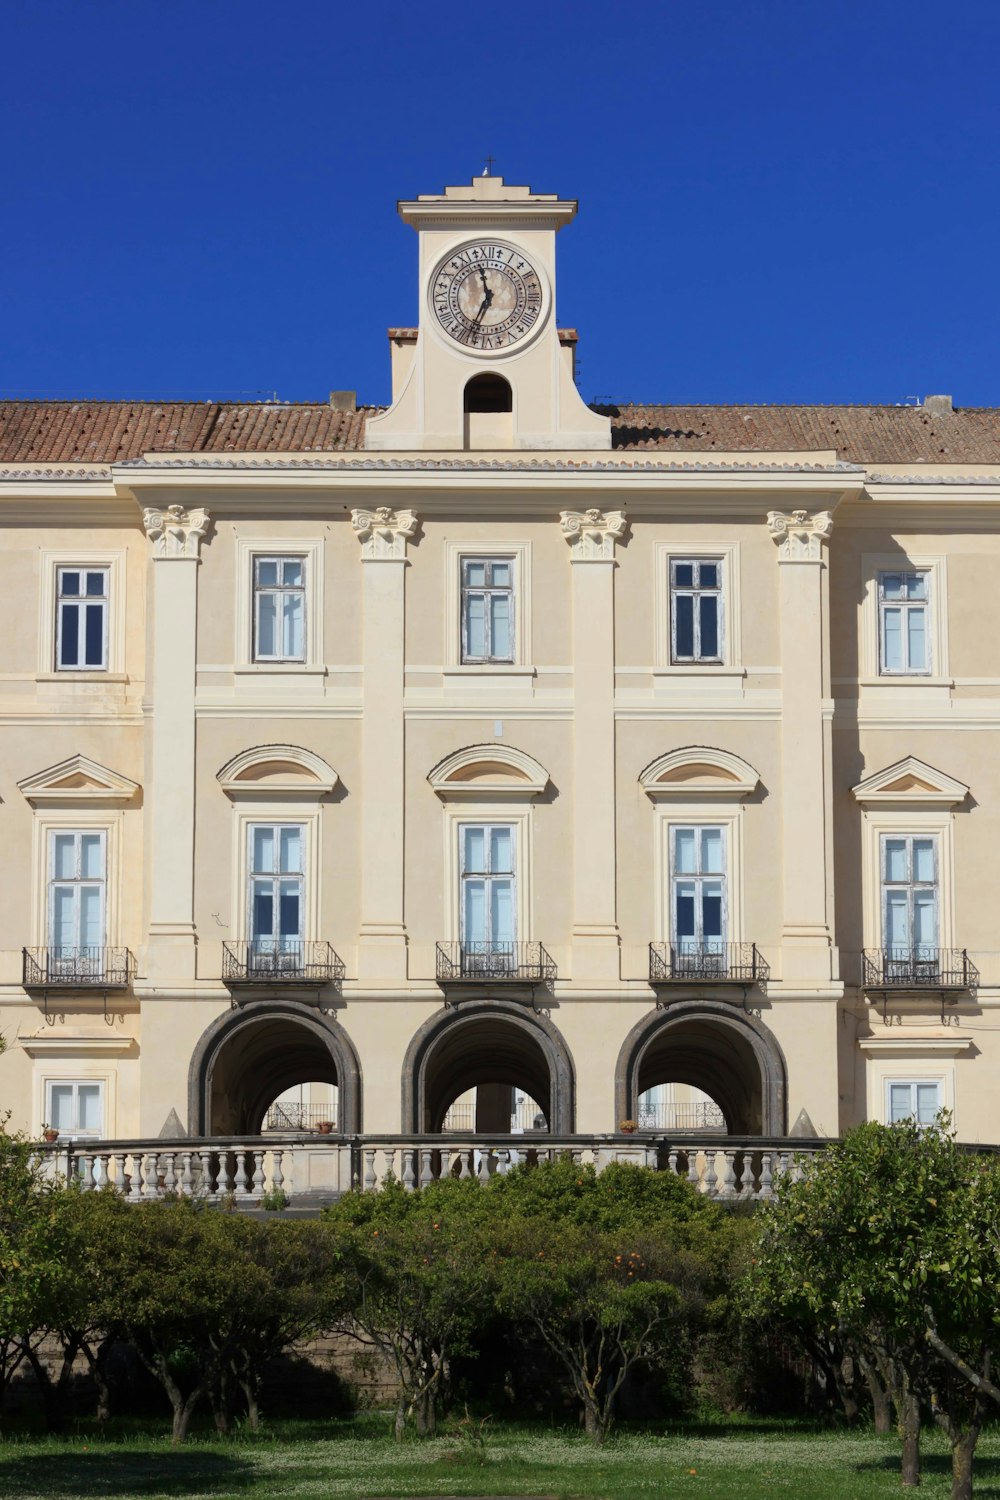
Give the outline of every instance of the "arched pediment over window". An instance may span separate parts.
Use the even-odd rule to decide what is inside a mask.
[[[492,743],[469,746],[453,753],[438,763],[429,774],[428,780],[438,796],[445,799],[480,797],[494,799],[500,797],[525,798],[542,794],[549,784],[549,774],[539,762],[524,752],[508,745]]]
[[[332,793],[339,785],[339,776],[322,757],[302,747],[278,744],[252,747],[237,754],[218,771],[217,779],[229,798],[272,798],[319,797]]]
[[[754,793],[760,781],[759,775],[749,763],[733,753],[713,747],[689,746],[668,752],[655,760],[643,770],[638,780],[651,799],[694,796],[742,798]]]

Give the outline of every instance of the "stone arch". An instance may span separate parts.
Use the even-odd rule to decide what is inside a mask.
[[[437,1133],[449,1104],[468,1088],[492,1081],[525,1086],[545,1112],[551,1134],[571,1134],[574,1128],[575,1072],[571,1055],[561,1033],[548,1017],[514,1001],[488,998],[463,1002],[457,1007],[434,1015],[416,1032],[407,1050],[402,1073],[402,1124],[404,1132]]]
[[[774,1035],[763,1022],[727,1002],[692,999],[671,1004],[668,1009],[651,1012],[631,1029],[620,1051],[615,1076],[615,1118],[636,1118],[638,1095],[668,1072],[672,1081],[688,1083],[710,1095],[721,1106],[730,1135],[784,1136],[787,1132],[787,1071],[783,1054]]]
[[[266,1108],[284,1089],[298,1082],[319,1081],[337,1084],[337,1132],[350,1134],[361,1129],[361,1068],[353,1045],[339,1024],[310,1006],[295,1000],[258,1001],[220,1016],[207,1027],[194,1050],[189,1068],[188,1131],[192,1137],[216,1133],[259,1134]],[[220,1131],[220,1114],[226,1115],[230,1123]],[[224,1106],[220,1101],[220,1091],[227,1091]]]
[[[287,744],[272,744],[246,748],[235,755],[217,772],[217,781],[230,798],[262,796],[323,796],[335,792],[339,782],[338,774],[321,756],[303,747]]]
[[[463,409],[465,413],[508,413],[512,411],[513,401],[513,392],[510,382],[503,376],[494,372],[482,372],[472,377],[465,385],[463,395]]]
[[[473,744],[451,753],[432,768],[427,779],[434,790],[443,800],[467,798],[500,797],[525,798],[542,794],[549,785],[549,773],[535,758],[514,746],[494,742],[490,744]]]

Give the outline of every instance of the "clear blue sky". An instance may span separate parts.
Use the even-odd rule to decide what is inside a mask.
[[[416,321],[416,235],[396,218],[395,200],[470,179],[490,151],[506,180],[580,199],[578,220],[560,234],[558,320],[580,328],[581,390],[587,400],[896,402],[947,391],[962,405],[1000,404],[1000,86],[1000,7],[995,0],[707,0],[703,3],[380,3],[292,0],[8,0],[1,6],[0,125],[5,146],[0,203],[0,394],[217,398],[275,391],[281,399],[324,399],[331,388],[356,388],[362,401],[388,398],[387,326]]]

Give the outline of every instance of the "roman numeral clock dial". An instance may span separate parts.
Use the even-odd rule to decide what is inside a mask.
[[[431,282],[431,304],[441,329],[459,345],[476,352],[504,351],[529,337],[540,323],[543,304],[543,282],[538,271],[521,251],[497,241],[485,240],[466,244],[453,251],[439,266]]]

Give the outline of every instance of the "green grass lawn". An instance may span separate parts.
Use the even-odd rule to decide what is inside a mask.
[[[62,1440],[7,1435],[0,1443],[0,1495],[5,1500],[47,1500],[98,1495],[113,1500],[158,1500],[162,1497],[289,1497],[518,1496],[597,1497],[601,1500],[674,1500],[770,1500],[783,1494],[801,1500],[870,1500],[899,1493],[897,1444],[866,1433],[814,1431],[802,1425],[759,1423],[679,1427],[657,1432],[622,1431],[601,1451],[575,1432],[524,1426],[500,1426],[489,1432],[480,1452],[459,1431],[425,1442],[392,1443],[386,1418],[370,1415],[320,1424],[282,1423],[257,1435],[243,1433],[223,1442],[200,1435],[178,1451],[157,1434],[104,1438],[84,1429]],[[926,1435],[923,1496],[946,1496],[950,1485],[947,1448],[936,1433]],[[1000,1432],[983,1438],[977,1468],[977,1496],[1000,1500]]]

